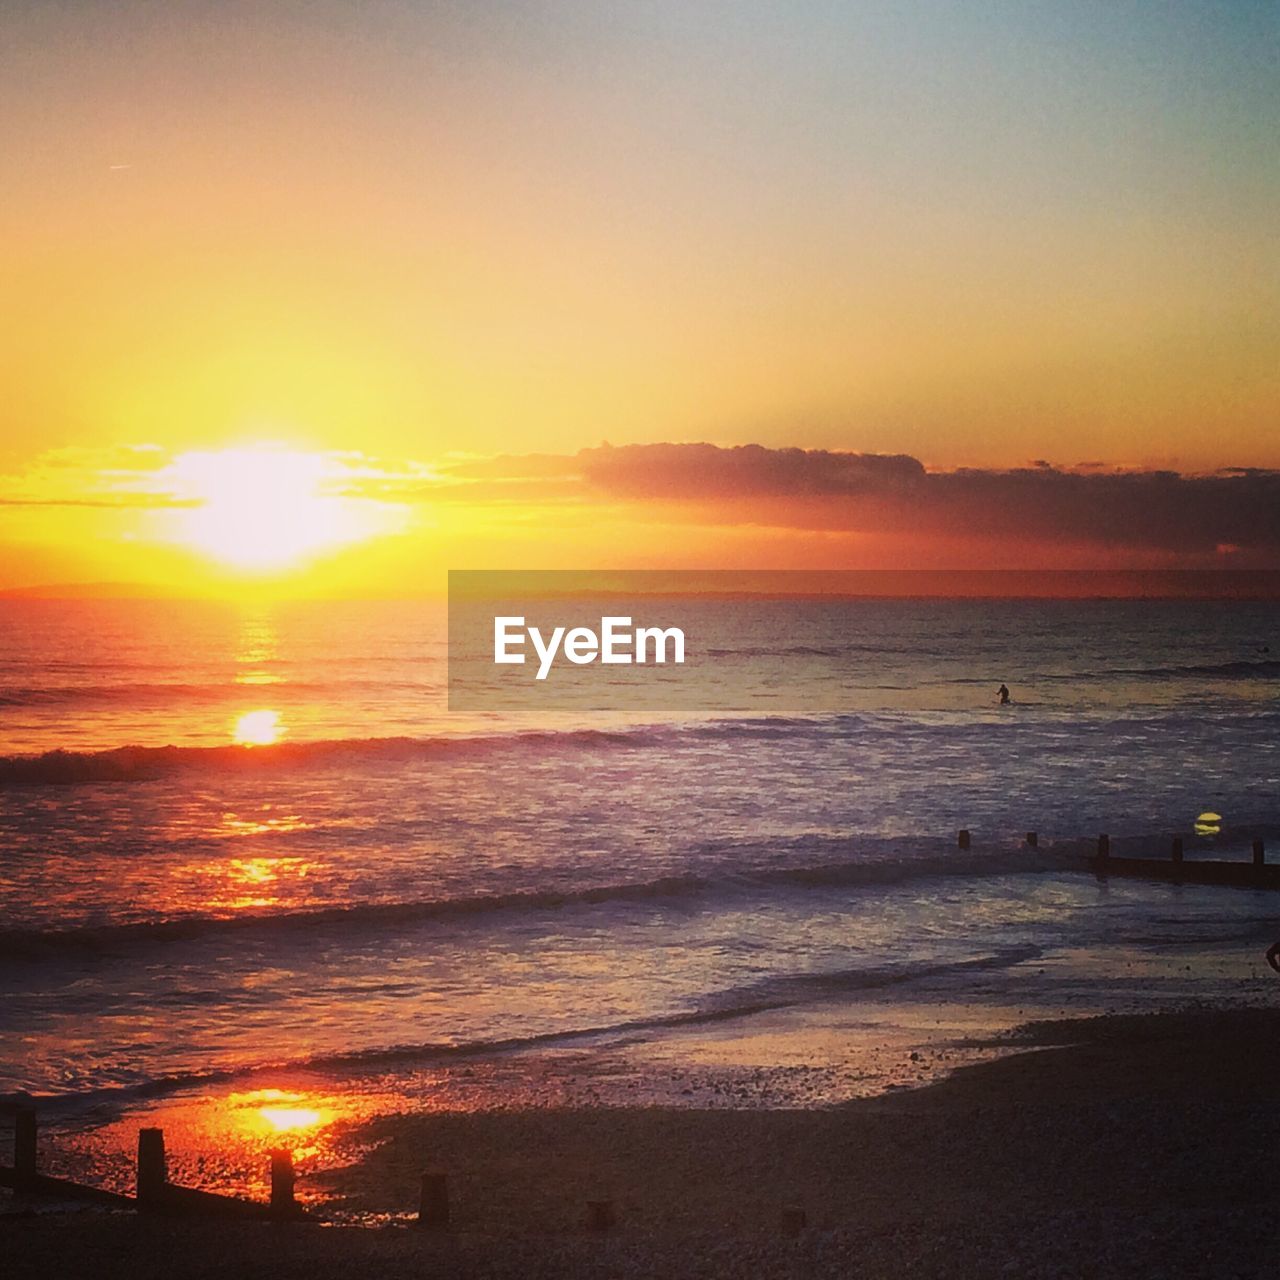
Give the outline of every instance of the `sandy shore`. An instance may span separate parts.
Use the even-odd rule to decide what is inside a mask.
[[[337,1276],[357,1267],[374,1276],[1098,1276],[1273,1276],[1280,1217],[1272,1174],[1280,1136],[1275,1080],[1280,1069],[1280,1013],[1241,1011],[1036,1023],[1019,1034],[1028,1052],[960,1070],[940,1083],[826,1110],[763,1111],[613,1108],[422,1114],[381,1118],[366,1126],[373,1148],[360,1166],[325,1175],[337,1203],[356,1210],[415,1203],[418,1174],[426,1167],[449,1171],[455,1228],[444,1237],[392,1226],[381,1229],[176,1223],[89,1214],[4,1218],[0,1227],[6,1274],[13,1277]],[[586,1200],[612,1199],[619,1226],[602,1237],[582,1229]],[[809,1226],[794,1240],[778,1229],[782,1210],[803,1207]]]

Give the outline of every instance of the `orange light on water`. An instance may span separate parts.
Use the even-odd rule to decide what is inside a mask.
[[[287,1132],[313,1128],[320,1125],[324,1118],[322,1112],[314,1108],[292,1107],[260,1107],[257,1113],[277,1132]]]
[[[270,1141],[282,1135],[288,1135],[295,1157],[305,1157],[316,1153],[326,1131],[338,1117],[338,1111],[325,1100],[302,1092],[269,1088],[234,1094],[227,1099],[233,1121],[250,1140]]]
[[[216,911],[240,911],[300,901],[305,894],[304,882],[313,869],[313,864],[306,859],[295,857],[262,856],[229,859],[217,858],[191,867],[192,873],[205,881],[208,887],[200,895],[201,906]],[[214,830],[213,835],[225,834]],[[263,831],[276,830],[268,827]]]
[[[243,860],[237,859],[232,862],[232,871],[235,876],[253,884],[261,884],[274,882],[279,878],[276,866],[278,860],[266,859]]]
[[[253,818],[249,817],[242,818],[233,813],[227,813],[217,827],[208,831],[211,836],[230,839],[276,833],[310,830],[316,825],[306,821],[299,815],[285,815],[278,817]]]
[[[306,1174],[350,1163],[367,1149],[364,1138],[352,1132],[354,1126],[377,1115],[405,1110],[404,1098],[391,1093],[332,1092],[328,1086],[314,1090],[300,1081],[285,1086],[247,1089],[166,1100],[70,1140],[92,1156],[91,1166],[113,1190],[132,1191],[132,1153],[136,1147],[138,1123],[164,1128],[174,1181],[262,1201],[267,1193],[268,1151],[287,1146],[303,1179],[298,1191],[304,1201],[319,1193],[304,1179]],[[104,1161],[103,1152],[115,1152],[119,1158]],[[125,1172],[119,1178],[113,1172],[117,1167]]]
[[[257,709],[240,715],[233,726],[233,740],[237,745],[250,746],[272,745],[280,740],[285,731],[278,711],[267,709]]]

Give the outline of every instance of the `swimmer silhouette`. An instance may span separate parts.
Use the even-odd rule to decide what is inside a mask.
[[[1280,973],[1280,942],[1276,942],[1269,947],[1265,954],[1266,961],[1273,970]]]
[[[1006,685],[1002,683],[998,691],[998,696],[1000,705],[1006,705],[1011,701],[1010,692]]]

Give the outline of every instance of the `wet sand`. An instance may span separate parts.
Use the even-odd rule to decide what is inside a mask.
[[[1274,1276],[1280,1213],[1272,1169],[1280,1133],[1275,1081],[1280,1064],[1280,1015],[1266,1010],[1089,1019],[1032,1025],[1018,1034],[1018,1054],[960,1069],[942,1082],[822,1110],[580,1108],[399,1115],[371,1120],[362,1129],[372,1148],[359,1166],[323,1174],[335,1204],[357,1211],[413,1204],[423,1168],[449,1172],[454,1230],[441,1237],[390,1224],[382,1228],[177,1223],[84,1213],[3,1218],[0,1229],[7,1274],[18,1280],[39,1276],[346,1276],[354,1267],[376,1276],[1054,1276]],[[588,1199],[612,1199],[619,1226],[601,1237],[583,1230]],[[803,1208],[809,1225],[793,1240],[779,1229],[783,1209]]]

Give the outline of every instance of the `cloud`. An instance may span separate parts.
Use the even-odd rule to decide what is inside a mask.
[[[159,473],[170,462],[170,454],[153,445],[120,445],[97,448],[78,447],[49,450],[32,458],[22,470],[0,475],[0,508],[78,508],[108,510],[165,509],[190,505],[190,500],[166,487]]]
[[[198,500],[172,497],[162,494],[122,494],[110,497],[94,498],[79,498],[71,496],[44,498],[28,498],[0,494],[0,507],[61,508],[79,508],[101,510],[155,510],[188,508],[198,505]]]
[[[1192,553],[1216,553],[1228,546],[1241,551],[1280,552],[1280,472],[1226,473],[1188,476],[1168,471],[1078,472],[1053,468],[1046,470],[985,471],[963,470],[929,477],[926,520],[935,527],[964,527],[994,536],[1028,536],[1046,540]]]
[[[728,448],[699,443],[638,445],[585,450],[577,455],[585,478],[595,486],[634,497],[666,499],[702,499],[716,495],[747,499],[752,497],[835,498],[911,491],[926,475],[921,462],[907,455],[881,455],[745,445]]]
[[[49,450],[33,458],[19,471],[0,475],[0,508],[80,508],[106,510],[163,510],[196,507],[206,500],[200,485],[201,475],[213,469],[224,450],[175,452],[152,444]],[[402,492],[425,495],[444,482],[435,468],[417,462],[384,459],[352,451],[284,451],[296,460],[323,496],[394,502]],[[279,446],[265,445],[231,450],[245,466],[253,466],[255,448],[266,466],[283,451]]]
[[[537,514],[550,529],[573,513],[577,522],[606,510],[632,520],[695,526],[866,535],[897,544],[1001,546],[1004,553],[1035,560],[1038,549],[1052,548],[1086,561],[1095,552],[1175,563],[1280,567],[1280,471],[1236,466],[1205,475],[1109,467],[1092,461],[1063,466],[1042,458],[1011,469],[930,470],[915,457],[830,450],[662,442],[581,449],[577,454],[454,456],[431,463],[350,452],[320,453],[324,494],[402,506],[460,505]],[[0,477],[0,507],[167,508],[193,505],[200,498],[180,483],[174,455],[152,445],[97,450],[63,450],[40,455],[23,472]]]
[[[1041,459],[1020,468],[930,471],[915,457],[794,448],[658,443],[586,449],[553,465],[545,456],[528,465],[519,456],[492,460],[483,474],[512,483],[575,473],[582,498],[682,509],[689,518],[724,524],[754,524],[803,530],[1016,540],[1202,556],[1255,555],[1274,560],[1280,552],[1280,471],[1232,467],[1207,475],[1185,475],[1166,470],[1107,469],[1093,462],[1065,468]]]

